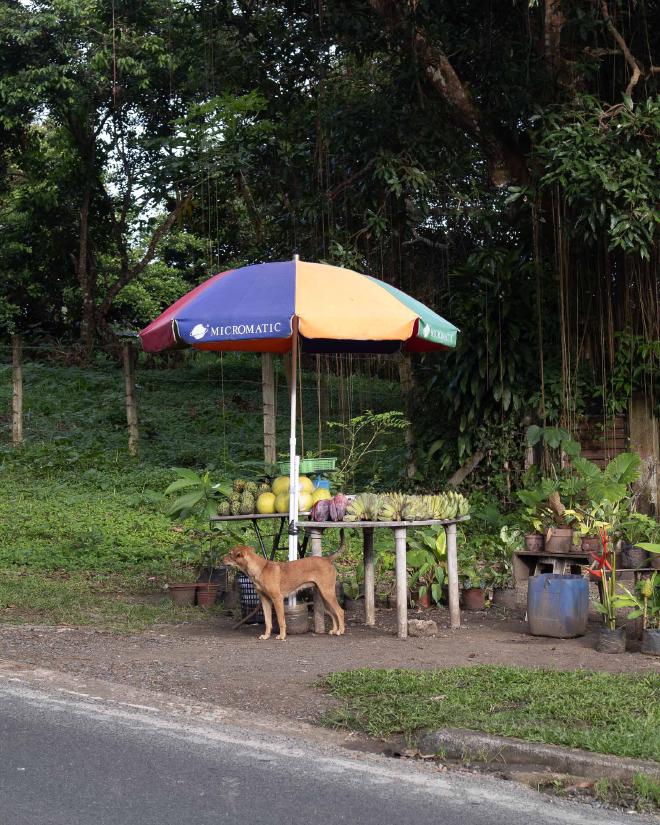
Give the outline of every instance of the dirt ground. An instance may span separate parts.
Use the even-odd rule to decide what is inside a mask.
[[[523,617],[494,611],[461,614],[465,626],[451,632],[446,610],[410,611],[410,618],[434,618],[440,627],[437,637],[398,639],[395,634],[395,611],[379,609],[376,628],[364,627],[361,612],[347,615],[347,631],[345,637],[307,635],[290,636],[286,642],[257,640],[261,627],[252,624],[232,631],[233,618],[212,616],[190,624],[157,627],[135,635],[120,635],[86,628],[0,625],[0,657],[81,676],[171,693],[188,700],[197,700],[304,721],[315,721],[332,701],[316,684],[320,676],[330,672],[365,667],[406,667],[424,669],[458,665],[495,664],[547,667],[562,670],[588,669],[615,672],[660,672],[660,661],[634,652],[618,655],[605,655],[595,652],[595,624],[586,637],[568,640],[529,636]]]

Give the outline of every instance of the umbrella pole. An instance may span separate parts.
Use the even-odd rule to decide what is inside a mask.
[[[299,474],[298,470],[299,466],[296,442],[296,421],[297,413],[296,409],[298,350],[298,319],[295,315],[292,320],[292,354],[290,392],[290,483],[289,506],[289,537],[288,554],[289,562],[298,558],[297,528]],[[295,594],[289,598],[289,604],[293,606],[296,602]]]

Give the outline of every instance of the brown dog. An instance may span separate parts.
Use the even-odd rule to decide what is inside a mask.
[[[284,563],[269,561],[257,555],[250,546],[236,546],[223,559],[224,564],[240,569],[252,580],[261,600],[265,621],[265,632],[259,638],[264,641],[270,637],[272,629],[272,606],[275,610],[280,630],[276,638],[280,640],[286,640],[286,625],[284,613],[284,598],[305,586],[315,584],[320,594],[325,608],[332,620],[331,635],[344,635],[344,612],[337,602],[335,590],[336,574],[332,561],[339,553],[323,557],[311,556],[301,559]]]

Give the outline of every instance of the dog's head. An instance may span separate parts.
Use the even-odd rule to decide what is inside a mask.
[[[231,549],[230,552],[223,557],[223,563],[228,566],[234,567],[246,572],[249,558],[254,552],[251,547],[238,545]]]

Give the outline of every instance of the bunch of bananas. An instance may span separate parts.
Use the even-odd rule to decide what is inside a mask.
[[[355,497],[348,507],[345,521],[409,521],[448,520],[467,515],[469,511],[469,503],[466,497],[454,491],[447,492],[433,495],[408,495],[401,493],[392,493],[379,496],[371,493],[364,493]]]
[[[381,500],[378,495],[371,493],[364,493],[357,496],[348,503],[345,516],[345,521],[377,521],[379,518],[379,513],[381,509]]]

